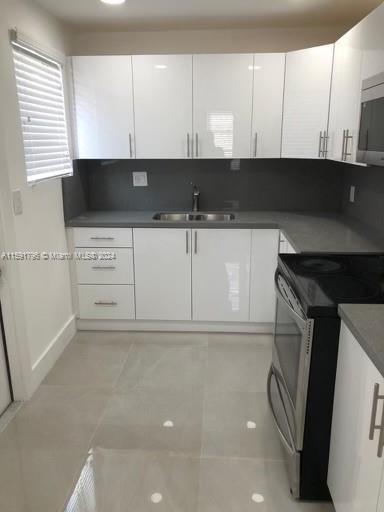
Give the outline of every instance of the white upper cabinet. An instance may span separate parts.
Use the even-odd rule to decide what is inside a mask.
[[[363,50],[362,75],[362,79],[364,80],[384,71],[384,32],[383,28],[384,24],[384,3],[383,3],[367,16],[358,26],[360,29],[360,43]]]
[[[192,55],[151,55],[149,56],[133,56],[133,61],[136,153],[136,158],[185,158],[192,157]]]
[[[193,55],[193,79],[194,153],[194,158],[250,158],[253,74],[253,55],[247,54],[229,54],[220,55]]]
[[[361,90],[362,74],[362,57],[360,33],[360,27],[357,26],[344,35],[335,45],[329,124],[329,140],[327,157],[334,160],[355,163],[358,137]]]
[[[82,56],[72,58],[73,68],[75,111],[78,153],[78,158],[87,159],[128,159],[134,157],[134,125],[132,79],[132,65],[131,56]]]
[[[334,45],[327,45],[288,53],[286,63],[285,95],[284,99],[283,120],[282,158],[324,158],[326,154],[328,121],[332,67]]]
[[[206,321],[229,322],[234,321],[249,322],[249,314],[250,263],[251,241],[251,231],[240,229],[201,229],[192,231],[193,245],[192,271],[193,309],[193,320]]]
[[[328,479],[328,484],[334,504],[336,512],[375,512],[382,509],[377,509],[383,469],[383,456],[378,453],[379,446],[380,430],[372,428],[381,425],[382,421],[383,400],[377,394],[382,396],[384,392],[384,379],[346,326],[342,324],[339,349],[333,413]]]
[[[274,53],[276,54],[254,54],[254,69],[253,106],[252,128],[251,157],[256,158],[279,158],[281,154],[281,139],[282,117],[284,86],[285,60],[285,54]]]

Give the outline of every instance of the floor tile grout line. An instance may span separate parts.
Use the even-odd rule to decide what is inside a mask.
[[[115,389],[122,374],[124,370],[126,364],[129,358],[130,353],[131,353],[134,342],[131,342],[130,346],[125,356],[124,360],[122,364],[121,369],[112,385],[112,389],[114,390]]]
[[[203,380],[202,395],[202,404],[201,427],[200,455],[199,457],[198,468],[199,468],[198,473],[197,496],[197,512],[199,512],[201,508],[201,466],[203,455],[203,443],[204,421],[204,416],[206,401],[206,395],[207,379],[209,368],[209,336],[207,333],[206,358],[204,368]]]

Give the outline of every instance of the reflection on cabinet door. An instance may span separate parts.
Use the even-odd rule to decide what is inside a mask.
[[[252,101],[253,67],[253,56],[249,54],[241,54],[217,55],[193,55],[193,74],[194,158],[250,158],[250,145]]]
[[[380,425],[382,421],[383,399],[375,400],[375,386],[378,385],[379,394],[384,395],[384,379],[346,326],[342,323],[340,338],[333,414],[328,479],[328,483],[335,507],[337,512],[376,512],[383,467],[383,457],[378,457],[379,438],[380,432],[375,429],[371,440],[371,426]],[[378,408],[375,414],[374,407],[375,402]]]
[[[2,334],[0,329],[0,416],[5,410],[11,402],[11,397],[6,358],[4,344]]]
[[[191,320],[191,233],[189,229],[144,228],[142,229],[134,229],[134,253],[135,275],[136,309],[136,318],[143,320]]]
[[[254,61],[253,113],[252,124],[251,157],[256,158],[279,158],[281,154],[281,139],[283,96],[284,86],[285,54],[274,53],[276,54],[254,54]]]
[[[349,31],[346,35],[336,42],[335,47],[330,108],[328,158],[339,161],[343,161],[355,163],[356,159],[357,141],[358,136],[361,90],[361,74],[362,52],[358,45],[360,32],[358,25]]]
[[[274,276],[277,265],[279,241],[279,231],[275,229],[260,229],[252,231],[251,266],[250,306],[250,322],[268,323],[272,324],[275,319],[276,296],[274,286]]]
[[[226,322],[235,321],[245,322],[249,321],[249,296],[251,231],[239,229],[202,229],[192,231],[193,245],[192,274],[193,304],[193,320],[204,321],[222,321]]]
[[[286,73],[283,118],[282,158],[325,158],[327,153],[327,135],[330,93],[333,53],[333,45],[327,45],[288,53],[286,63]]]
[[[134,95],[135,109],[136,158],[192,158],[192,55],[150,55],[148,56],[133,56]]]
[[[78,158],[91,159],[128,159],[134,157],[134,129],[131,56],[82,56],[72,58],[75,102],[75,111],[77,134]]]

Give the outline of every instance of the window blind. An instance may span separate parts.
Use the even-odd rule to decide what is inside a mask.
[[[54,177],[61,177],[73,174],[72,162],[70,157],[65,110],[62,69],[60,64],[32,50],[13,44],[13,55],[23,139],[27,181],[31,183]]]

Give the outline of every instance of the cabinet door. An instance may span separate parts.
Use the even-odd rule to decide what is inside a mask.
[[[327,132],[333,53],[333,45],[327,45],[288,53],[286,63],[285,95],[284,99],[283,122],[282,157],[291,158],[323,158],[325,154],[324,139],[320,140],[320,136]]]
[[[253,114],[252,121],[251,157],[255,158],[279,158],[281,154],[281,135],[283,102],[284,82],[285,60],[285,54],[254,54]]]
[[[361,74],[362,52],[359,46],[359,27],[355,27],[339,40],[335,45],[330,109],[329,132],[328,158],[335,160],[355,163],[356,159],[357,141],[358,136],[361,90]]]
[[[328,477],[328,483],[335,507],[337,512],[376,512],[383,465],[383,458],[377,457],[379,431],[375,432],[374,439],[370,441],[369,437],[375,384],[379,384],[380,393],[384,394],[384,379],[370,360],[347,327],[342,322],[338,359],[333,416]],[[382,403],[379,399],[376,421],[380,425],[382,412]]]
[[[11,398],[7,366],[6,361],[5,350],[1,330],[0,331],[0,416],[5,410],[11,402]]]
[[[192,157],[192,55],[156,55],[154,56],[133,56],[135,113],[136,158],[183,158]]]
[[[378,503],[377,508],[377,512],[384,512],[384,470],[383,470],[381,482],[381,486],[380,490]]]
[[[253,59],[251,54],[235,54],[231,55],[193,55],[193,98],[194,132],[194,157],[203,158],[250,158],[250,148],[252,105]]]
[[[193,241],[192,278],[193,300],[193,320],[204,321],[236,321],[245,322],[249,321],[249,297],[251,230],[211,229],[193,230]]]
[[[361,48],[363,48],[362,79],[364,80],[384,71],[384,33],[383,29],[384,19],[384,4],[382,3],[356,26],[360,29],[359,38],[359,43]]]
[[[275,318],[275,314],[276,298],[274,286],[274,275],[276,270],[277,264],[279,240],[279,231],[272,229],[261,229],[252,231],[251,266],[250,306],[250,322],[273,323]]]
[[[128,159],[134,157],[134,129],[131,56],[82,56],[72,58],[73,69],[75,112],[77,135],[78,158],[89,159]]]
[[[145,228],[143,229],[134,229],[134,252],[136,307],[136,318],[144,320],[191,320],[191,230],[181,229]]]

